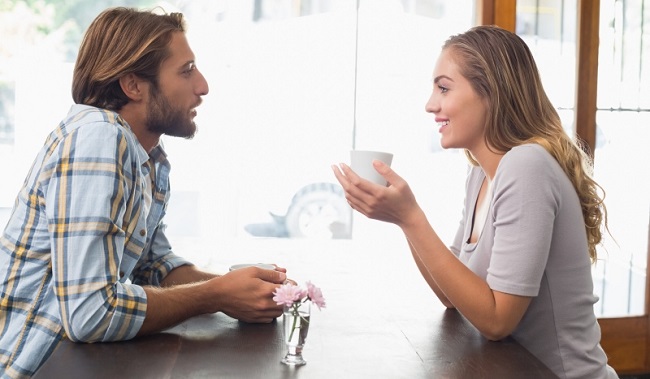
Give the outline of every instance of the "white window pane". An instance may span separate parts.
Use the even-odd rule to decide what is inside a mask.
[[[223,14],[221,23],[192,24],[188,36],[212,89],[196,117],[201,132],[190,142],[167,138],[165,143],[174,167],[174,188],[189,192],[198,190],[199,237],[173,236],[191,246],[209,239],[217,252],[210,261],[218,265],[238,254],[250,254],[251,250],[261,251],[314,249],[322,244],[322,238],[351,237],[361,246],[380,235],[388,239],[395,237],[405,249],[403,238],[396,228],[355,215],[352,220],[344,199],[334,200],[327,191],[296,200],[304,211],[295,219],[303,229],[296,234],[295,225],[279,229],[291,237],[313,237],[312,242],[282,238],[261,238],[250,234],[277,236],[278,226],[272,215],[293,217],[292,198],[303,189],[323,189],[337,186],[329,165],[348,161],[351,147],[385,149],[396,154],[394,168],[410,182],[442,235],[450,242],[461,214],[466,158],[458,152],[441,151],[433,118],[423,110],[431,90],[431,73],[442,43],[449,35],[467,30],[474,18],[472,0],[461,1],[360,1],[358,19],[355,2],[331,2],[311,16],[298,17],[299,11],[285,9],[254,23],[243,16],[250,13],[241,11],[238,19]],[[342,213],[343,233],[329,223]],[[168,233],[174,233],[173,223],[184,221],[169,219]],[[196,178],[194,172],[214,173]]]
[[[595,279],[597,293],[602,299],[601,304],[596,306],[601,316],[610,317],[617,316],[643,314],[644,308],[650,204],[650,177],[647,166],[650,161],[650,150],[646,148],[650,137],[650,113],[599,111],[596,116],[602,143],[596,150],[595,174],[597,180],[605,190],[611,236],[606,235],[604,245],[598,252],[600,258]]]
[[[370,240],[397,239],[401,250],[407,247],[397,227],[352,215],[345,202],[341,211],[332,188],[338,187],[329,165],[349,161],[349,150],[355,146],[381,148],[396,153],[394,168],[409,181],[440,234],[451,243],[461,212],[466,160],[459,151],[441,151],[433,117],[423,110],[432,87],[431,74],[442,43],[449,35],[467,30],[474,20],[474,0],[377,0],[365,1],[335,0],[207,0],[160,2],[166,11],[182,11],[188,22],[188,39],[211,89],[198,111],[199,134],[192,141],[163,137],[172,167],[172,198],[167,217],[167,232],[178,253],[198,263],[222,268],[236,260],[266,260],[279,250],[326,254],[327,246],[355,243],[365,250]],[[76,9],[44,6],[45,11],[36,15],[50,26],[55,18],[71,17],[29,44],[29,54],[12,55],[12,66],[0,66],[1,93],[14,99],[12,128],[0,120],[0,158],[17,164],[0,168],[5,179],[0,194],[0,220],[13,203],[17,191],[38,149],[72,104],[70,89],[72,69],[81,33],[100,10],[112,4],[109,0],[90,3]],[[262,224],[274,228],[272,214],[293,217],[292,230],[299,228],[314,238],[291,239],[252,236],[251,225]],[[77,40],[54,38],[66,28]],[[157,2],[144,0],[129,4],[149,6]],[[292,201],[297,203],[302,213],[291,213]],[[15,37],[23,47],[26,35]],[[343,235],[353,239],[329,240]],[[37,30],[36,23],[23,30]]]

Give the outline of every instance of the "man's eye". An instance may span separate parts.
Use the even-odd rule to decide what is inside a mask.
[[[195,64],[189,64],[183,71],[184,74],[188,74],[197,68]]]

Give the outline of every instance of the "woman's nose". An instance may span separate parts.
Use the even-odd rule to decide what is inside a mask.
[[[439,103],[436,96],[435,91],[432,91],[432,92],[428,100],[425,105],[425,111],[428,113],[435,113],[439,111]]]

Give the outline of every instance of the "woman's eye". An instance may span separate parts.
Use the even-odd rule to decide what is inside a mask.
[[[446,86],[438,85],[438,87],[442,93],[444,93],[448,91],[448,88],[444,87]]]

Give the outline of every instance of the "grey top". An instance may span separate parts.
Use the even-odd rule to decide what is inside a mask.
[[[580,203],[572,184],[555,159],[540,145],[528,144],[513,148],[502,158],[493,181],[493,192],[485,225],[477,243],[468,243],[471,231],[472,217],[484,174],[480,167],[474,167],[470,170],[466,185],[466,197],[462,221],[451,249],[472,271],[485,280],[493,290],[533,298],[521,321],[512,334],[514,338],[561,378],[617,378],[614,370],[607,366],[607,358],[600,345],[600,330],[593,308],[598,299],[594,294],[587,240]]]

